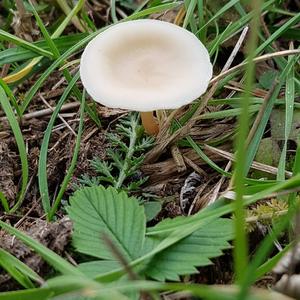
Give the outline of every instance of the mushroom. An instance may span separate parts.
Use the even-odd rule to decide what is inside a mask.
[[[80,65],[80,72],[82,83],[91,97],[96,101],[108,107],[133,110],[141,112],[141,119],[146,132],[153,135],[158,132],[158,126],[153,115],[153,111],[163,109],[175,109],[191,102],[204,93],[212,76],[212,67],[207,50],[197,37],[190,32],[174,24],[162,21],[149,19],[144,19],[119,23],[110,27],[90,41],[82,55]]]

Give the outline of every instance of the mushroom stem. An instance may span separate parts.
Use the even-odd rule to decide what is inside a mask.
[[[145,132],[149,134],[150,135],[157,135],[159,130],[159,128],[156,120],[153,115],[153,112],[151,111],[149,112],[142,112],[140,113],[143,126],[144,126]]]

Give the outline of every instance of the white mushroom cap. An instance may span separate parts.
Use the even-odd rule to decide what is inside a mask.
[[[197,37],[190,32],[176,25],[166,22],[155,20],[146,19],[125,22],[114,25],[98,35],[87,45],[81,58],[80,68],[81,80],[87,91],[94,100],[108,107],[127,109],[138,111],[151,111],[161,109],[175,109],[191,102],[204,93],[212,76],[212,67],[207,50]]]

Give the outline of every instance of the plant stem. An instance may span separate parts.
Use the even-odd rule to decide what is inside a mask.
[[[146,133],[153,136],[153,135],[157,135],[159,128],[157,123],[153,115],[153,114],[152,110],[151,112],[142,112],[140,113],[142,122],[143,125]]]
[[[122,185],[124,181],[126,178],[126,174],[130,166],[129,167],[129,163],[133,157],[135,145],[137,140],[137,131],[138,119],[140,118],[136,117],[131,119],[131,129],[130,140],[128,150],[126,154],[126,156],[124,160],[124,164],[119,174],[118,180],[117,181],[114,186],[115,188],[119,189]]]

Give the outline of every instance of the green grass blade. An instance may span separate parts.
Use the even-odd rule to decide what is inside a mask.
[[[235,228],[234,257],[234,267],[236,280],[239,284],[242,282],[244,275],[244,271],[247,266],[248,260],[248,243],[247,238],[243,196],[245,192],[245,181],[244,177],[245,171],[245,166],[244,162],[246,158],[246,141],[248,133],[249,115],[249,107],[255,72],[255,64],[248,64],[246,69],[245,82],[245,91],[243,95],[242,107],[242,111],[238,121],[238,133],[236,143],[236,160],[233,178],[234,186],[236,194],[235,205]],[[252,61],[255,55],[255,51],[257,43],[259,21],[261,1],[257,0],[253,2],[253,19],[250,25],[250,34],[247,50],[249,60]]]
[[[12,255],[8,252],[0,248],[0,266],[4,269],[20,284],[25,288],[29,289],[30,288],[34,288],[34,285],[31,280],[41,283],[43,282],[42,278],[25,264]]]
[[[0,85],[3,89],[7,95],[10,99],[19,117],[21,117],[21,113],[19,107],[17,103],[17,101],[13,93],[7,84],[0,78]]]
[[[39,27],[42,33],[49,48],[50,49],[51,49],[52,54],[56,60],[60,55],[60,54],[57,48],[47,30],[37,12],[31,2],[30,0],[29,4],[30,3],[31,8],[36,20]]]
[[[285,68],[281,73],[279,77],[279,82],[267,104],[263,117],[260,123],[252,140],[249,145],[247,152],[246,160],[244,161],[245,167],[245,172],[247,173],[253,161],[257,151],[261,139],[265,131],[266,126],[270,117],[273,107],[281,88],[285,81],[286,76],[289,71],[293,66],[295,62],[298,58],[300,56],[294,56],[288,63]]]
[[[290,133],[292,127],[293,119],[294,104],[295,92],[294,70],[294,66],[293,65],[287,73],[286,80],[286,84],[285,99],[286,103],[285,110],[285,136],[283,149],[281,154],[280,159],[278,166],[278,169],[277,180],[284,180],[285,178],[286,163],[287,145]],[[289,62],[291,59],[291,57],[289,57]]]
[[[183,26],[185,28],[189,25],[190,25],[191,31],[195,34],[197,30],[196,28],[195,21],[194,12],[197,4],[197,0],[186,0],[184,1],[186,12],[186,14],[184,19]]]
[[[300,173],[300,141],[298,141],[297,150],[296,149],[296,154],[293,167],[293,174],[295,175]]]
[[[225,176],[228,176],[232,174],[230,173],[225,171],[211,160],[202,150],[194,140],[189,136],[185,138],[186,139],[190,145],[195,151],[203,161],[204,161],[212,168],[219,173]]]
[[[48,220],[51,221],[53,217],[57,210],[62,198],[65,191],[73,174],[76,164],[80,148],[81,136],[82,136],[84,120],[85,95],[85,91],[84,90],[83,94],[80,111],[80,120],[79,127],[76,140],[74,151],[70,165],[70,166],[67,172],[61,185],[60,189],[52,207],[48,215]]]
[[[5,292],[0,293],[0,300],[48,300],[52,298],[53,294],[53,293],[50,289],[46,288],[42,288],[38,289],[30,289],[17,291]]]
[[[242,108],[234,108],[232,109],[228,109],[226,110],[213,112],[205,113],[199,116],[197,119],[201,120],[216,119],[221,119],[229,117],[234,117],[239,116],[243,113]],[[249,108],[248,112],[249,114],[250,115],[258,111],[261,105],[250,105]]]
[[[208,25],[221,16],[228,10],[233,7],[233,6],[239,2],[239,0],[231,0],[223,6],[222,7],[213,17],[209,19],[209,21],[204,24],[197,32],[197,34],[201,33]]]
[[[38,175],[39,189],[42,201],[43,208],[46,214],[49,214],[51,207],[50,199],[49,195],[47,175],[47,157],[48,147],[53,126],[61,108],[63,104],[66,100],[69,94],[79,78],[80,75],[78,71],[68,86],[65,90],[56,106],[54,111],[50,119],[46,130],[44,136],[41,147],[38,168]]]
[[[144,17],[148,15],[162,12],[168,10],[173,9],[177,7],[183,3],[181,2],[171,2],[173,3],[169,3],[155,6],[155,7],[148,8],[141,11],[136,12],[124,19],[123,20],[123,21],[127,21],[136,19]]]
[[[255,54],[256,55],[257,55],[261,52],[269,45],[284,33],[285,31],[298,22],[299,22],[300,18],[300,13],[299,13],[293,17],[286,22],[278,29],[264,42],[256,49]]]
[[[246,14],[246,12],[240,2],[239,2],[234,5],[235,9],[241,16],[245,16]]]
[[[11,63],[15,63],[21,61],[25,61],[39,56],[39,54],[29,50],[23,48],[19,46],[10,48],[0,51],[0,66]],[[64,36],[57,38],[53,39],[53,41],[58,50],[63,53],[75,44],[87,36],[87,34],[79,33],[74,34],[69,34],[68,36]],[[45,40],[41,40],[33,43],[32,44],[36,45],[41,48],[45,49],[50,50]]]
[[[60,25],[55,31],[51,37],[54,38],[56,38],[61,35],[63,31],[64,31],[66,27],[69,23],[76,15],[81,9],[83,6],[85,1],[83,0],[79,0],[72,10],[68,13],[67,14],[65,19],[64,17],[64,20]],[[60,1],[60,3],[63,3],[65,1]],[[79,24],[79,20],[77,18],[78,22]]]
[[[7,232],[12,235],[13,235],[35,251],[36,252],[55,269],[63,274],[68,275],[82,275],[81,271],[72,265],[57,254],[43,245],[32,238],[28,236],[19,230],[4,222],[0,220],[0,227]]]
[[[22,183],[20,192],[19,192],[17,201],[14,206],[10,210],[10,212],[14,212],[20,207],[22,203],[24,198],[29,177],[29,172],[27,156],[26,148],[22,133],[14,113],[5,92],[1,86],[0,88],[0,102],[14,134],[15,139],[17,144],[21,162],[22,179]]]
[[[291,243],[284,247],[284,249],[279,252],[271,258],[269,259],[257,269],[255,273],[255,280],[257,280],[259,279],[267,273],[271,272],[272,270],[283,256],[292,248],[293,244]]]
[[[117,23],[118,21],[118,19],[116,13],[116,0],[110,0],[110,7],[111,13],[111,17],[113,21],[113,23]]]
[[[208,48],[210,57],[217,52],[226,35],[230,32],[232,24],[233,23],[229,23],[225,29],[224,29],[220,35],[217,35],[215,39],[212,42],[211,41],[207,47]],[[201,37],[201,32],[200,35]]]
[[[30,50],[41,55],[41,56],[51,58],[53,57],[52,53],[37,46],[32,43],[26,41],[0,29],[0,39],[8,41],[16,45],[19,45],[26,49]]]
[[[253,17],[253,11],[250,12],[244,16],[242,16],[239,20],[234,22],[229,25],[229,28],[226,34],[223,36],[221,42],[220,40],[220,44],[221,44],[229,39],[234,35],[238,33],[239,29],[240,30],[250,22]],[[268,1],[267,1],[262,4],[261,11],[264,12],[276,1],[274,0],[270,0]]]
[[[138,299],[135,297],[128,297],[122,294],[115,288],[106,288],[111,285],[106,285],[98,283],[93,280],[86,277],[73,276],[67,275],[58,276],[47,281],[48,286],[57,296],[61,295],[61,297],[56,297],[62,300],[66,299],[73,300],[129,300]]]
[[[8,213],[9,211],[9,205],[8,201],[3,193],[3,192],[0,191],[0,201],[3,207],[5,212]]]
[[[197,4],[198,20],[198,27],[202,28],[203,25],[204,27],[205,21],[205,15],[204,10],[205,4],[203,0],[197,0]],[[206,41],[206,31],[202,30],[199,34],[199,38],[205,45]]]

